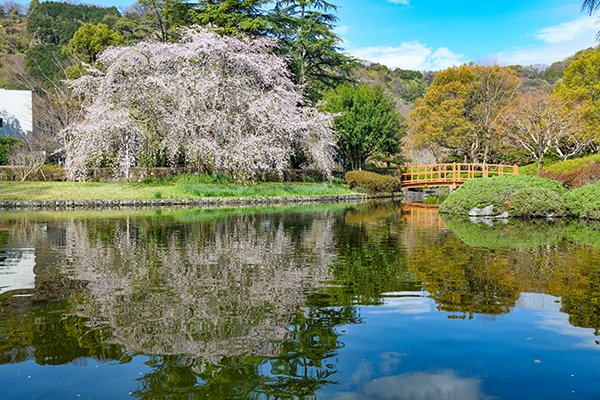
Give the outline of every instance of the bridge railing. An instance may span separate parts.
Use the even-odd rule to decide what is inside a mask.
[[[403,167],[401,171],[402,187],[409,187],[444,186],[451,186],[455,187],[460,185],[468,180],[476,178],[498,176],[518,175],[519,166],[515,165],[483,164],[451,163],[446,164],[434,164],[410,166]]]

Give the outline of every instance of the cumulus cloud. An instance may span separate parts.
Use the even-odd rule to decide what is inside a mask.
[[[568,57],[580,50],[591,47],[596,45],[596,35],[598,30],[600,30],[600,25],[595,17],[586,16],[579,19],[544,28],[535,33],[534,37],[541,42],[539,46],[512,50],[499,53],[493,56],[502,64],[507,65],[519,64],[523,65],[536,64],[550,64]]]
[[[445,47],[434,49],[425,45],[418,41],[401,42],[399,46],[378,46],[349,49],[351,54],[360,59],[385,65],[391,68],[397,68],[417,70],[441,70],[446,68],[464,63],[464,55],[455,53]]]

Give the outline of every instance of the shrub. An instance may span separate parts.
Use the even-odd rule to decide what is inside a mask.
[[[373,172],[363,171],[351,171],[345,174],[345,180],[349,183],[350,188],[369,193],[386,193],[401,192],[401,182],[398,178],[391,176],[378,174]]]
[[[0,165],[4,165],[8,164],[9,160],[9,155],[14,148],[23,144],[23,142],[17,139],[10,137],[0,137]]]
[[[560,217],[567,215],[567,208],[565,202],[561,196],[555,192],[543,187],[530,187],[516,191],[510,200],[510,204],[508,208],[510,217],[533,218],[544,218],[550,216]]]
[[[565,188],[559,182],[539,177],[531,176],[507,176],[503,177],[498,177],[475,179],[468,181],[459,188],[446,199],[442,204],[440,208],[440,213],[466,215],[472,208],[493,205],[497,211],[508,211],[508,206],[513,195],[517,190],[534,187],[539,188],[544,188],[557,194],[561,195],[565,192]]]
[[[600,182],[582,187],[581,188],[573,189],[566,193],[564,197],[568,211],[572,215],[580,218],[600,220]]]

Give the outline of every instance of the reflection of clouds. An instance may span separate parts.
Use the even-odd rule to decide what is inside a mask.
[[[433,300],[425,297],[392,297],[384,299],[384,305],[370,312],[372,314],[381,314],[394,313],[411,315],[414,314],[423,314],[431,312],[433,307]]]
[[[548,295],[535,293],[522,293],[517,303],[517,306],[526,310],[539,311],[535,314],[542,318],[538,325],[541,329],[562,335],[580,339],[579,346],[598,348],[596,341],[598,339],[594,334],[594,329],[576,327],[570,324],[568,315],[560,311],[561,305],[560,298]]]
[[[538,314],[542,319],[539,324],[539,328],[562,335],[564,335],[580,339],[579,346],[584,347],[592,347],[596,349],[598,348],[596,341],[598,339],[594,334],[594,329],[576,327],[572,326],[569,322],[567,314],[556,312],[542,312]]]
[[[521,293],[516,305],[520,308],[530,310],[550,312],[560,312],[560,298],[552,296],[539,293]]]
[[[14,250],[3,252],[4,260],[0,260],[0,294],[13,290],[24,289],[31,289],[35,288],[35,279],[34,268],[36,264],[35,257],[35,249],[12,249]]]
[[[397,366],[401,363],[402,359],[405,355],[401,353],[395,352],[385,352],[380,354],[380,361],[381,359],[380,367],[381,371],[386,374],[391,374]]]
[[[378,374],[390,375],[395,371],[397,366],[401,364],[402,358],[406,357],[406,354],[395,352],[383,352],[379,354],[379,361],[361,361],[358,365],[355,372],[352,375],[352,382],[359,384],[369,380]]]
[[[365,400],[369,399],[376,400],[451,400],[455,399],[472,400],[490,398],[481,392],[481,383],[480,379],[458,377],[453,370],[445,370],[437,373],[428,373],[420,372],[404,374],[396,376],[390,376],[372,380],[364,385],[359,392],[353,393],[347,392],[341,393],[334,398],[337,400]]]

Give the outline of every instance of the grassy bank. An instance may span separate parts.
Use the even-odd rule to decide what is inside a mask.
[[[524,218],[567,217],[600,220],[600,182],[573,189],[567,190],[560,182],[535,176],[508,176],[483,179],[476,179],[467,182],[443,202],[440,208],[440,213],[452,215],[467,215],[472,208],[480,208],[492,205],[497,213],[508,212],[510,217]]]
[[[559,181],[569,187],[581,187],[595,182],[600,174],[600,154],[593,154],[582,157],[571,159],[564,161],[560,161],[546,162],[544,166],[541,170],[537,171],[537,165],[531,164],[524,166],[520,168],[520,175],[527,175],[532,176],[537,175]]]
[[[245,185],[230,183],[213,183],[191,182],[187,180],[150,183],[111,183],[75,182],[0,182],[0,200],[137,200],[160,199],[180,199],[204,197],[269,197],[323,195],[336,195],[353,193],[346,185],[327,183],[260,183],[253,185]]]

